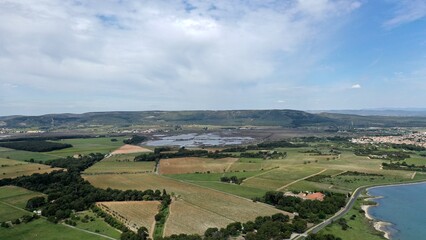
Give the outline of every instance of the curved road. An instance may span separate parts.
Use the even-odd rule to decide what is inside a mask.
[[[344,216],[353,206],[356,200],[363,191],[369,188],[380,186],[386,186],[399,185],[410,184],[424,182],[426,181],[422,180],[417,180],[415,181],[410,181],[402,183],[396,183],[372,185],[364,186],[357,188],[352,194],[349,200],[344,208],[343,208],[334,215],[328,219],[312,227],[306,231],[302,234],[298,234],[291,238],[293,240],[303,239],[308,236],[309,233],[317,233],[324,228],[330,224]]]
[[[345,215],[353,206],[357,198],[358,198],[362,191],[363,191],[367,188],[372,187],[370,186],[364,186],[356,189],[351,196],[345,207],[343,208],[334,215],[328,219],[314,226],[306,231],[305,233],[297,235],[291,239],[302,239],[308,236],[309,233],[317,233],[328,225],[339,219]]]

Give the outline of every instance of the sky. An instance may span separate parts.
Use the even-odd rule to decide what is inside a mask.
[[[222,0],[147,1],[117,0],[0,0],[0,115],[37,115],[49,113],[78,113],[96,111],[264,109],[324,110],[329,109],[410,108],[426,108],[426,0]]]

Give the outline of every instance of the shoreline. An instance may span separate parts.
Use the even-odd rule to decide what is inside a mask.
[[[370,187],[365,189],[367,193],[368,198],[364,199],[364,201],[373,201],[377,204],[373,205],[369,205],[365,204],[361,205],[361,208],[364,212],[367,219],[372,222],[372,226],[378,231],[383,233],[383,236],[387,239],[391,240],[391,233],[388,228],[390,226],[395,225],[394,223],[382,221],[373,217],[369,212],[370,208],[373,207],[378,207],[380,203],[378,203],[373,200],[383,198],[383,196],[374,196],[370,195],[369,191],[370,189],[388,187],[394,187],[412,185],[422,184],[426,184],[426,180],[421,182],[416,182],[406,183],[394,184],[375,186]]]
[[[373,207],[378,207],[379,205],[376,201],[375,203],[377,204],[373,205],[366,204],[361,205],[361,208],[364,212],[365,217],[368,219],[374,228],[376,230],[383,233],[383,237],[390,240],[391,239],[389,230],[388,232],[386,228],[386,227],[392,225],[392,223],[381,221],[373,217],[369,212],[369,210]],[[384,198],[381,196],[371,196],[367,191],[367,195],[370,197],[363,200],[364,201],[373,201],[376,199]]]

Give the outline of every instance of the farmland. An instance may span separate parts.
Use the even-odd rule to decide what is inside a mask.
[[[58,156],[52,155],[48,153],[41,153],[25,151],[21,150],[17,150],[5,148],[0,147],[0,158],[5,158],[17,160],[22,161],[29,161],[32,159],[36,162],[42,162],[42,163],[50,160],[54,160],[58,158]]]
[[[141,173],[154,172],[155,162],[134,162],[133,160],[134,156],[139,154],[118,154],[116,155],[111,155],[110,157],[106,158],[87,169],[84,173],[87,174],[94,174],[115,173]]]
[[[129,201],[125,202],[100,202],[96,205],[123,223],[130,229],[136,231],[141,227],[146,227],[151,237],[154,230],[154,225],[155,221],[154,217],[158,212],[158,208],[161,202],[155,201]]]
[[[123,145],[123,140],[127,138],[123,137],[113,137],[115,138],[107,137],[101,137],[97,138],[87,138],[65,139],[53,141],[54,142],[70,144],[74,147],[48,152],[48,154],[58,157],[63,157],[72,156],[76,154],[86,155],[90,153],[94,153],[97,152],[106,154],[111,152],[115,150]]]
[[[196,158],[191,157],[187,158],[183,158],[161,159],[159,166],[159,170],[160,174],[175,174],[192,173],[199,172],[204,173],[208,172],[215,173],[226,172],[232,165],[232,164],[238,160],[237,158],[210,159],[208,158]]]
[[[152,152],[152,150],[138,146],[126,144],[113,151],[111,154],[115,155],[118,154],[124,154],[135,153]]]
[[[23,209],[30,198],[38,196],[43,196],[43,194],[38,193],[27,190],[22,188],[11,186],[0,187],[0,222],[13,220],[29,213]]]
[[[126,190],[164,190],[171,195],[172,201],[166,211],[165,224],[155,225],[154,217],[158,212],[159,202],[135,202],[131,197],[122,202],[102,202],[97,204],[105,211],[134,231],[143,226],[147,228],[151,236],[169,236],[173,234],[203,234],[206,229],[213,227],[226,227],[229,223],[251,221],[260,216],[270,216],[281,211],[269,205],[259,202],[268,191],[313,191],[326,191],[340,193],[348,193],[360,186],[381,183],[390,183],[426,179],[426,174],[409,171],[387,170],[380,169],[382,160],[355,155],[353,145],[322,141],[313,141],[294,147],[285,147],[269,148],[263,152],[274,152],[283,157],[275,158],[262,157],[260,150],[241,150],[251,154],[240,154],[243,152],[231,152],[221,158],[220,153],[215,153],[218,158],[198,157],[185,157],[152,159],[156,161],[133,161],[136,156],[151,154],[151,150],[136,146],[124,145],[121,138],[106,138],[99,138],[58,140],[62,142],[72,144],[74,147],[43,153],[49,156],[63,157],[79,154],[84,155],[90,152],[100,152],[105,154],[105,158],[81,172],[82,177],[96,187]],[[77,220],[75,227],[115,238],[119,237],[119,232],[105,223],[102,218],[97,217],[89,210],[75,213],[81,218],[87,214],[92,221],[85,222]],[[50,170],[49,166],[7,159],[0,159],[0,163],[10,169],[14,168],[44,167],[39,170]],[[417,164],[422,164],[426,158],[412,152],[412,157],[407,160]],[[76,162],[82,158],[76,155],[75,159],[68,159]],[[12,212],[12,216],[19,216],[19,210],[17,214]],[[231,178],[238,179],[234,181],[224,180]],[[3,148],[0,153],[10,151]],[[14,176],[11,172],[4,176]],[[15,175],[21,171],[14,171]],[[154,172],[156,165],[158,171]],[[27,200],[23,199],[21,205]]]
[[[108,236],[117,239],[121,238],[120,237],[120,231],[112,227],[108,224],[101,218],[97,216],[96,215],[95,213],[90,210],[79,212],[78,212],[74,215],[73,219],[75,219],[76,223],[75,227],[84,230],[97,233]]]
[[[0,159],[0,179],[5,178],[12,178],[25,175],[30,175],[36,173],[41,173],[50,172],[54,170],[59,170],[59,168],[52,168],[49,166],[41,164],[31,163],[1,158]]]
[[[0,239],[17,240],[28,239],[58,240],[56,239],[67,240],[83,239],[88,240],[105,240],[105,237],[100,236],[90,233],[89,233],[60,224],[55,224],[48,221],[44,219],[38,219],[26,224],[21,224],[17,226],[11,228],[5,229],[0,229]]]
[[[209,226],[214,224],[219,215],[228,220],[244,222],[244,221],[253,220],[258,216],[262,216],[271,215],[280,211],[269,206],[259,203],[255,203],[250,200],[242,198],[232,195],[191,184],[178,181],[168,178],[153,174],[114,174],[106,175],[87,175],[83,177],[97,187],[105,188],[109,187],[119,189],[135,189],[139,190],[154,189],[164,189],[180,200],[191,206],[190,208],[196,207],[203,214],[199,221],[203,227],[197,231],[206,231],[205,226]],[[182,218],[180,221],[184,222],[193,221],[194,217],[187,214],[182,214]],[[192,229],[181,229],[179,232],[191,233]],[[181,214],[178,212],[174,212],[172,206],[170,217],[174,218],[174,214]],[[172,233],[167,229],[169,225],[169,220],[166,225],[165,232]],[[221,226],[225,226],[227,221],[224,221]]]

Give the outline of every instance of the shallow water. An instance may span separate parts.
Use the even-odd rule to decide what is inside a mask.
[[[182,146],[189,147],[210,146],[217,146],[236,145],[243,144],[249,142],[254,139],[250,137],[223,137],[217,134],[211,133],[205,134],[201,134],[191,133],[189,134],[184,134],[172,136],[160,136],[160,139],[156,140],[152,140],[144,143],[144,145],[157,147],[160,146]]]
[[[426,183],[419,183],[419,184],[392,186],[380,187],[369,189],[368,193],[373,196],[382,196],[382,198],[373,200],[379,204],[377,207],[373,207],[369,209],[369,214],[374,218],[378,220],[391,223],[391,226],[386,226],[386,230],[390,233],[390,239],[413,240],[426,239]]]

